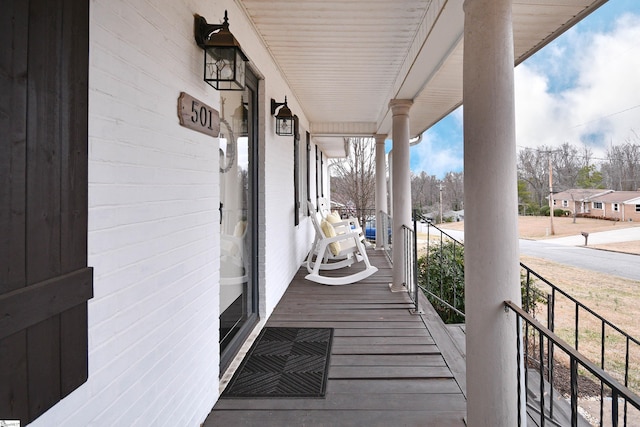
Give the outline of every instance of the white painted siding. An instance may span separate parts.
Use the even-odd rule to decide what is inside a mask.
[[[200,426],[218,397],[219,355],[219,203],[218,140],[178,126],[177,99],[182,90],[219,110],[220,93],[202,82],[202,51],[193,41],[193,13],[200,14],[217,23],[228,8],[232,28],[259,74],[265,77],[260,84],[260,250],[261,318],[270,315],[302,261],[310,244],[310,228],[307,220],[295,228],[293,220],[293,145],[275,134],[268,108],[271,97],[281,98],[288,93],[291,107],[301,117],[301,111],[264,48],[233,1],[178,0],[95,0],[91,2],[90,45],[89,139],[89,265],[94,267],[94,298],[89,301],[89,379],[86,383],[31,424],[35,426]]]

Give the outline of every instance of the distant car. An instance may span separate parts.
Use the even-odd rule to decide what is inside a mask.
[[[375,226],[370,226],[372,227],[366,227],[365,230],[365,238],[368,240],[375,240],[376,238],[376,230]],[[388,243],[391,243],[391,239],[392,235],[391,228],[389,228],[388,231]]]

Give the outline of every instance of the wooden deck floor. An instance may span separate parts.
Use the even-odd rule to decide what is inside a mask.
[[[411,303],[406,293],[391,293],[387,285],[391,280],[391,270],[388,261],[380,251],[369,251],[370,261],[380,269],[376,274],[358,283],[345,286],[324,286],[304,280],[306,270],[301,269],[267,322],[267,326],[314,327],[334,327],[334,337],[326,396],[322,399],[220,399],[205,422],[204,427],[228,426],[464,426],[466,407],[464,372],[464,359],[435,313],[429,306],[424,315],[410,314]]]

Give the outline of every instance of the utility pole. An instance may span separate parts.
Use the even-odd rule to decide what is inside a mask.
[[[442,184],[440,182],[439,189],[439,195],[440,213],[440,223],[444,223],[443,214],[443,213],[442,192],[443,188]]]
[[[549,170],[549,194],[550,216],[550,235],[554,235],[554,229],[553,220],[554,214],[553,191],[553,185],[551,151],[546,154],[548,154]]]

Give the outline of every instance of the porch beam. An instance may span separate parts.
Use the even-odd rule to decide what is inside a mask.
[[[519,272],[519,252],[517,226],[517,186],[514,97],[514,54],[511,0],[465,0],[463,87],[464,121],[465,221],[465,284],[468,420],[468,426],[518,426],[517,366],[515,318],[513,314],[505,312],[503,302],[512,298],[520,305]]]

